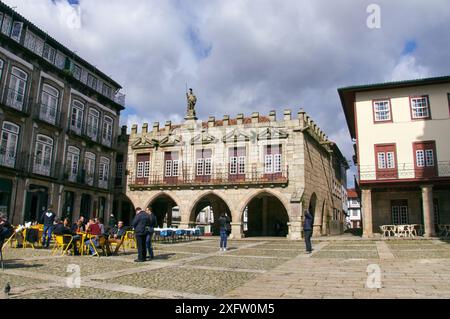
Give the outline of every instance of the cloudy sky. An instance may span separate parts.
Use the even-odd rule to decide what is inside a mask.
[[[232,116],[242,112],[247,115],[256,110],[265,115],[271,110],[277,110],[280,117],[283,109],[290,108],[295,113],[302,106],[329,136],[337,142],[349,160],[352,155],[352,145],[336,89],[343,86],[450,74],[450,7],[447,0],[369,0],[314,1],[302,0],[101,0],[3,0],[19,12],[120,83],[127,95],[127,108],[122,117],[122,124],[128,124],[170,120],[180,123],[185,113],[185,84],[193,88],[198,98],[197,114],[202,120],[211,115],[221,118],[225,114]],[[367,9],[370,4],[377,4],[381,10],[380,28],[369,28],[367,22],[369,15]]]

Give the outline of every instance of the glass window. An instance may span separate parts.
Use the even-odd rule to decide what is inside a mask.
[[[416,159],[417,167],[424,167],[425,165],[424,151],[422,150],[417,150],[416,153]]]
[[[388,100],[384,100],[382,101],[374,101],[374,107],[375,121],[390,121],[391,119],[390,105],[390,101]]]
[[[104,145],[111,146],[112,141],[113,123],[113,119],[107,116],[105,116],[103,122],[102,138],[102,142]]]
[[[87,128],[87,134],[93,141],[97,140],[98,133],[99,119],[100,113],[96,109],[90,108],[89,110]]]
[[[15,167],[17,147],[18,145],[19,133],[20,129],[18,125],[4,121],[2,127],[2,131],[0,145],[0,165],[14,168]]]
[[[411,98],[412,117],[415,119],[424,118],[429,118],[430,116],[428,100],[428,99],[427,95],[423,97],[417,97]]]
[[[78,173],[79,161],[80,155],[80,151],[78,148],[71,146],[68,147],[67,155],[66,168],[66,172],[68,175],[68,180],[72,182],[76,182]]]
[[[56,124],[57,108],[58,110],[59,91],[55,88],[44,83],[41,96],[40,115],[40,119],[52,124]]]
[[[43,49],[43,52],[42,57],[53,64],[55,63],[56,53],[56,49],[55,49],[48,44],[46,42]]]
[[[108,97],[111,98],[112,94],[111,95],[112,91],[112,90],[110,86],[109,86],[104,83],[103,85],[102,92],[103,95]]]
[[[47,136],[43,135],[37,135],[35,149],[35,156],[34,160],[33,173],[41,175],[49,176],[50,174],[52,162],[53,139]]]
[[[24,108],[25,95],[27,83],[28,76],[25,72],[18,68],[13,67],[11,73],[7,95],[7,104],[11,107],[19,110],[23,110]]]
[[[78,134],[81,134],[83,118],[84,108],[84,104],[78,100],[73,100],[72,104],[71,123],[71,129]]]
[[[102,157],[100,158],[99,177],[99,187],[104,188],[108,188],[109,170],[110,165],[110,161],[108,158]]]
[[[90,152],[86,152],[85,154],[84,169],[85,179],[85,183],[91,186],[93,185],[94,179],[95,169],[96,155]]]
[[[20,42],[20,38],[22,33],[23,25],[23,23],[18,21],[15,21],[12,27],[11,38],[18,42]]]
[[[434,166],[434,153],[432,149],[426,149],[425,152],[425,163],[427,167],[431,167]]]
[[[97,78],[91,74],[89,72],[87,79],[87,85],[92,88],[95,89],[97,88]]]
[[[12,25],[12,18],[10,16],[6,15],[5,15],[3,19],[3,22],[1,30],[2,33],[8,36],[10,36],[11,29]]]
[[[77,79],[78,80],[80,80],[81,79],[82,69],[81,67],[75,64],[73,64],[73,77]]]

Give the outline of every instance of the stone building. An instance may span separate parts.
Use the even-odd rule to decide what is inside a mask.
[[[107,217],[105,213],[112,209],[114,183],[111,177],[115,169],[119,119],[120,111],[124,109],[124,96],[119,93],[120,85],[0,1],[0,127],[1,131],[0,148],[0,210],[8,214],[11,221],[16,224],[38,219],[45,208],[51,203],[58,215],[74,219],[81,215]]]
[[[223,211],[231,217],[232,237],[237,238],[252,236],[286,236],[291,239],[299,239],[301,234],[302,210],[309,208],[314,216],[314,235],[341,234],[343,227],[343,194],[345,190],[347,163],[335,143],[331,142],[308,115],[301,109],[294,118],[289,110],[285,110],[281,119],[277,119],[275,110],[266,117],[254,112],[249,118],[239,113],[235,119],[227,115],[217,121],[213,116],[206,121],[197,120],[194,110],[190,106],[185,122],[175,125],[168,121],[163,128],[156,122],[150,130],[147,123],[138,131],[137,125],[132,125],[128,149],[126,195],[136,207],[152,207],[161,226],[165,223],[171,224],[173,207],[182,214],[179,226],[184,228],[195,225],[197,215],[206,207],[211,207],[216,221]],[[211,232],[217,234],[218,228],[216,222]]]

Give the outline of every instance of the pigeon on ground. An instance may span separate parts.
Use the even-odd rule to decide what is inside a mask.
[[[11,287],[9,282],[8,282],[5,287],[4,289],[4,293],[7,295],[9,295],[10,291],[11,291]]]

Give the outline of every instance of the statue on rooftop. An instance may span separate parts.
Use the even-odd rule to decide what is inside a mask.
[[[189,90],[189,93],[186,92],[187,102],[187,117],[192,118],[196,116],[195,107],[197,100],[196,96],[193,94],[193,90],[191,87]]]

